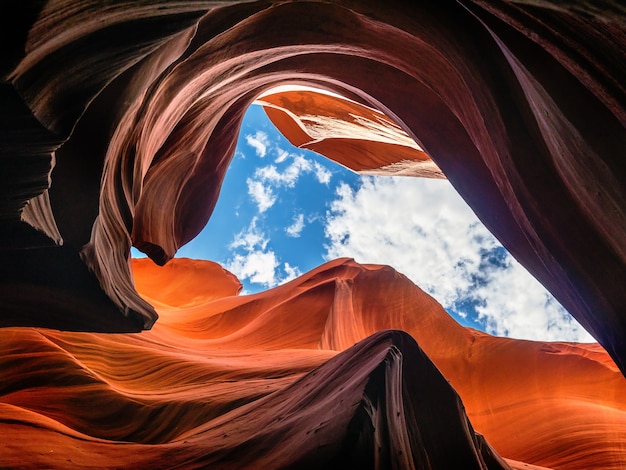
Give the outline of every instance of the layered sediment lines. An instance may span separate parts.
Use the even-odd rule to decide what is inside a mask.
[[[89,465],[101,468],[267,468],[396,465],[403,468],[473,468],[525,468],[529,465],[568,469],[622,468],[626,461],[626,382],[608,355],[596,344],[546,343],[497,338],[460,326],[429,296],[402,275],[387,266],[360,265],[346,258],[330,262],[291,282],[260,294],[239,297],[240,284],[234,276],[215,263],[177,258],[161,269],[146,259],[132,261],[137,288],[157,309],[161,318],[151,331],[135,334],[72,333],[41,329],[8,328],[0,330],[2,383],[0,399],[0,430],[7,438],[0,445],[0,466],[12,468],[77,468]]]
[[[415,177],[446,178],[441,171],[428,155],[416,143],[414,139],[389,118],[379,111],[339,96],[312,89],[287,87],[283,87],[264,94],[256,99],[257,103],[263,105],[268,116],[285,137],[295,146],[315,151],[355,171],[366,174],[411,176]]]
[[[372,173],[425,175],[444,174],[494,235],[606,349],[622,371],[626,371],[626,289],[626,198],[623,150],[626,146],[626,71],[626,12],[620,1],[566,5],[549,1],[448,0],[424,2],[159,1],[109,5],[95,0],[70,3],[50,1],[23,5],[10,17],[12,30],[1,65],[0,240],[10,262],[0,266],[3,299],[1,325],[26,325],[116,332],[149,329],[157,319],[156,310],[135,291],[127,261],[132,244],[163,265],[207,224],[234,151],[242,116],[250,104],[261,99],[273,120],[290,140],[357,170]],[[75,321],[76,304],[90,306],[82,321]],[[47,305],[31,301],[51,297],[53,316],[42,313]]]
[[[363,458],[368,465],[506,468],[490,444],[515,468],[623,468],[626,353],[626,174],[623,156],[626,141],[626,11],[621,1],[587,2],[460,0],[422,1],[166,1],[116,2],[51,0],[16,4],[0,15],[8,26],[0,69],[0,368],[2,445],[0,467],[157,467],[337,466]],[[415,286],[389,268],[357,265],[341,259],[288,284],[259,295],[239,297],[239,282],[215,265],[177,261],[162,271],[129,260],[132,245],[163,266],[206,225],[216,203],[246,108],[259,101],[286,137],[360,172],[446,177],[496,237],[606,349],[596,345],[525,342],[497,338],[461,328]]]

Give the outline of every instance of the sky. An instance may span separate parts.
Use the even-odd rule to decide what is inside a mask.
[[[361,263],[387,264],[404,274],[436,299],[460,323],[495,335],[534,340],[591,342],[595,341],[567,312],[499,243],[481,223],[448,181],[422,178],[361,176],[313,152],[293,147],[273,125],[260,105],[252,105],[247,112],[240,131],[237,149],[227,173],[215,210],[205,229],[193,240],[179,249],[177,256],[216,261],[235,274],[244,286],[242,295],[258,292],[282,284],[334,258],[349,257]],[[143,256],[133,248],[132,256]]]

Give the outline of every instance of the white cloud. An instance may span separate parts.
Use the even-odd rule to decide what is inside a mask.
[[[283,149],[279,147],[276,147],[276,151],[278,155],[278,157],[274,160],[276,164],[277,163],[281,163],[285,161],[290,155],[289,152],[288,152]]]
[[[302,274],[297,266],[292,266],[286,262],[282,264],[282,274],[280,269],[281,263],[274,250],[268,247],[269,240],[265,233],[259,228],[259,217],[254,217],[247,228],[236,234],[229,246],[232,251],[232,256],[223,263],[225,268],[233,273],[241,280],[247,280],[251,283],[257,284],[270,288],[291,280]]]
[[[226,268],[237,276],[240,280],[249,279],[250,282],[260,284],[271,288],[277,284],[276,275],[276,269],[279,265],[276,255],[272,250],[265,252],[261,250],[254,250],[243,254],[237,254],[226,264]]]
[[[332,175],[330,171],[322,165],[317,162],[314,162],[314,167],[315,175],[319,183],[328,185],[330,181]]]
[[[304,227],[304,214],[300,213],[294,219],[293,223],[285,229],[286,234],[291,237],[295,238],[299,237]]]
[[[264,250],[267,246],[268,240],[263,232],[257,227],[258,217],[253,217],[248,227],[237,234],[235,236],[233,240],[229,246],[231,249],[242,248],[248,251],[254,250],[257,246]]]
[[[259,130],[253,135],[250,134],[245,136],[247,144],[253,148],[258,156],[262,158],[266,156],[268,145],[269,147],[270,143],[268,136],[265,132]]]
[[[259,220],[257,217],[253,217],[248,227],[235,235],[229,247],[234,253],[232,258],[225,263],[225,268],[232,272],[241,280],[247,279],[251,282],[263,285],[267,287],[271,287],[277,284],[276,270],[279,265],[275,252],[271,249],[267,249],[269,240],[264,233],[258,226]]]
[[[329,184],[332,174],[326,167],[317,162],[311,162],[302,155],[290,155],[294,160],[281,171],[274,165],[270,165],[257,168],[254,174],[254,180],[269,183],[277,187],[286,187],[293,188],[302,174],[313,173],[320,184]],[[276,162],[284,162],[285,159],[278,158]]]
[[[464,308],[471,307],[490,333],[526,339],[580,341],[594,341],[591,337],[526,270],[508,254],[478,220],[471,210],[447,181],[396,177],[364,178],[362,187],[355,191],[343,183],[337,190],[337,198],[331,204],[325,228],[328,241],[326,258],[351,257],[362,263],[389,264],[406,275],[435,298],[448,310],[459,312]]]
[[[285,170],[282,175],[280,183],[284,184],[289,187],[294,187],[295,184],[300,176],[301,173],[312,172],[312,166],[311,162],[301,155],[297,155],[293,157],[293,161]]]
[[[271,187],[267,186],[261,181],[247,178],[248,193],[257,204],[259,212],[262,213],[274,205],[277,199],[276,195],[272,191]]]
[[[279,155],[275,162],[284,163],[289,156],[293,160],[286,166],[279,170],[277,166],[273,164],[257,168],[252,178],[247,178],[248,192],[257,205],[260,213],[264,212],[275,204],[277,197],[274,190],[282,188],[294,188],[301,175],[309,173],[313,173],[320,184],[328,184],[331,177],[331,172],[322,165],[316,162],[311,162],[302,155],[294,154],[287,154],[281,149],[277,147]]]
[[[286,261],[284,264],[284,270],[286,274],[286,275],[282,280],[281,278],[280,284],[282,284],[290,281],[296,278],[302,274],[300,270],[297,266],[293,267],[288,263]]]
[[[486,298],[490,300],[484,305],[479,305],[477,309],[479,316],[485,323],[488,331],[496,335],[517,337],[525,339],[539,339],[551,341],[563,340],[568,341],[595,341],[540,284],[531,276],[509,255],[507,260],[510,264],[504,269],[493,269],[487,272],[487,283],[477,288],[475,295],[479,298]]]
[[[300,155],[296,155],[291,163],[281,172],[273,165],[266,166],[257,168],[254,175],[255,179],[266,182],[271,183],[276,186],[284,186],[293,188],[302,173],[311,172],[313,167],[310,161]]]

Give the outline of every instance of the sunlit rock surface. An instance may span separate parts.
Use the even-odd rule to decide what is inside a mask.
[[[433,468],[498,468],[506,466],[491,450],[490,444],[514,466],[536,465],[557,468],[619,468],[624,466],[623,374],[626,370],[626,177],[626,12],[622,1],[566,2],[513,0],[369,1],[165,1],[117,2],[53,0],[2,5],[3,56],[0,66],[0,305],[3,467],[67,467],[101,463],[107,467],[201,467],[221,462],[231,466],[340,465],[364,455],[368,465],[425,466],[426,458]],[[237,297],[238,281],[217,267],[195,262],[168,264],[178,249],[199,233],[211,215],[234,150],[243,113],[258,99],[288,139],[366,173],[423,175],[424,165],[444,174],[490,230],[605,348],[612,361],[598,345],[546,344],[497,339],[460,328],[429,299],[388,268],[362,268],[340,261],[284,287],[251,297]],[[134,245],[166,268],[152,278],[134,283],[130,247]],[[186,282],[179,290],[164,280],[171,275]],[[221,279],[208,290],[198,276]],[[376,288],[363,289],[377,275]]]
[[[375,173],[412,173],[416,161],[439,168],[490,230],[607,350],[623,372],[626,368],[626,199],[624,181],[626,51],[625,10],[621,2],[608,1],[598,5],[582,2],[449,0],[418,2],[268,2],[159,1],[106,4],[92,0],[53,2],[28,3],[3,16],[12,26],[2,66],[0,235],[9,264],[1,266],[2,293],[9,299],[2,309],[2,325],[27,325],[126,332],[152,327],[157,312],[135,292],[127,260],[132,244],[163,265],[207,224],[234,150],[241,119],[247,107],[260,97],[272,102],[270,113],[288,137],[357,169]],[[292,121],[275,116],[299,103],[292,93],[271,91],[284,86],[323,90],[345,100],[315,99],[313,109],[290,110]],[[61,291],[48,316],[34,300]],[[353,104],[363,105],[350,119],[334,120]],[[78,322],[72,304],[86,304],[93,304]],[[59,264],[73,265],[59,282]],[[304,125],[306,135],[292,132],[298,122]],[[327,133],[343,121],[343,133]],[[92,273],[88,281],[80,262]]]
[[[395,123],[381,112],[338,96],[313,90],[288,88],[283,90],[277,89],[258,98],[257,103],[263,105],[268,116],[285,137],[295,146],[315,151],[355,171],[366,174],[424,177],[433,178],[445,178],[442,172],[425,152]]]
[[[565,469],[622,468],[626,461],[626,383],[614,363],[597,344],[543,343],[492,337],[460,326],[434,300],[405,277],[387,266],[361,265],[346,259],[335,260],[285,285],[256,295],[236,296],[241,286],[235,277],[212,262],[176,259],[162,269],[145,258],[133,262],[138,290],[156,307],[161,317],[151,331],[126,335],[63,332],[41,329],[7,328],[0,330],[2,381],[0,412],[0,466],[12,468],[78,468],[88,465],[102,468],[217,468],[270,467],[322,468],[362,464],[364,468],[394,464],[404,468],[464,468],[530,468],[526,464]]]

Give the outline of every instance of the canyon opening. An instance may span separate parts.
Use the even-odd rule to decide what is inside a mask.
[[[620,2],[562,4],[546,0],[385,2],[361,1],[99,2],[28,2],[0,16],[12,23],[2,64],[0,236],[2,240],[0,296],[0,430],[0,468],[248,468],[619,469],[626,463],[626,268],[625,109],[626,15]],[[242,162],[236,146],[262,161],[242,179],[241,224],[221,246],[231,247],[221,263],[182,256],[204,227],[220,222],[218,197],[225,178]],[[531,284],[518,283],[507,257],[515,258],[581,324],[580,336],[521,339],[506,337],[555,305],[531,306]],[[265,224],[281,197],[294,204],[279,230],[285,244],[314,234],[324,247],[309,270],[276,250]],[[325,156],[327,160],[301,155],[269,138],[269,128],[245,128],[245,112],[263,112],[289,143]],[[333,188],[323,214],[286,190],[306,179],[308,184]],[[437,186],[445,177],[484,225],[477,225]],[[420,237],[425,250],[445,254],[430,263],[406,242]],[[559,334],[563,315],[542,317],[543,331]],[[393,255],[395,265],[359,257],[375,251]],[[330,161],[349,169],[359,183],[333,172]],[[482,290],[499,293],[494,301],[468,295]],[[427,177],[434,186],[409,186],[414,176]],[[465,285],[451,284],[451,271],[463,273]],[[518,315],[499,315],[512,305],[522,307]],[[378,209],[389,217],[379,226],[373,221]],[[414,283],[413,267],[430,276]],[[449,205],[437,210],[425,195]],[[264,289],[241,295],[255,282]]]

